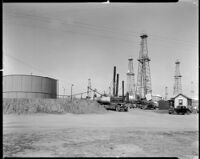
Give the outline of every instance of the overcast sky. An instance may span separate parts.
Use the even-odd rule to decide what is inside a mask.
[[[128,67],[128,58],[132,56],[134,65],[135,83],[137,80],[138,64],[137,59],[139,57],[140,43],[140,35],[143,31],[148,34],[148,53],[151,60],[150,65],[153,94],[159,94],[164,96],[165,85],[168,87],[169,96],[172,96],[173,90],[175,67],[176,58],[180,60],[180,70],[182,77],[182,88],[184,94],[191,96],[191,81],[195,82],[193,86],[195,92],[194,96],[197,96],[198,90],[198,14],[197,5],[191,0],[185,0],[179,3],[151,4],[124,4],[94,4],[40,3],[39,4],[33,3],[26,4],[20,3],[12,3],[3,4],[3,25],[4,75],[11,74],[30,74],[46,76],[58,79],[59,81],[60,94],[63,94],[63,87],[66,87],[66,94],[70,94],[70,87],[73,82],[74,86],[74,92],[77,93],[86,91],[88,78],[91,78],[92,87],[97,88],[100,92],[107,91],[111,83],[113,76],[113,67],[117,66],[117,71],[120,75],[120,86],[122,80],[126,80],[126,75]]]

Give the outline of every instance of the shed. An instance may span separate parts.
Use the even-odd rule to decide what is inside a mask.
[[[168,110],[170,106],[169,101],[161,100],[159,100],[158,103],[159,107],[158,105],[159,109],[160,110]]]
[[[174,108],[178,107],[179,106],[184,106],[189,107],[187,106],[192,106],[192,99],[181,93],[179,94],[173,98],[174,100]]]
[[[162,101],[162,96],[158,95],[152,95],[152,100],[156,102],[160,101],[161,99]]]

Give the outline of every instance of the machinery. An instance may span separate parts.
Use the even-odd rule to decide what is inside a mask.
[[[106,104],[105,105],[104,107],[109,110],[122,111],[123,111],[127,112],[128,110],[128,105],[123,101],[123,97],[110,97],[110,103]]]
[[[191,108],[184,106],[178,106],[175,108],[172,106],[170,106],[169,110],[169,114],[180,114],[185,115],[183,114],[188,114],[192,113],[192,108]]]
[[[152,101],[151,97],[148,95],[146,95],[145,98],[141,98],[138,96],[137,95],[137,100],[135,101],[136,105],[137,108],[144,109],[156,109],[158,106],[158,104]]]
[[[140,99],[142,100],[137,100],[136,103],[136,107],[142,109],[156,109],[157,108],[157,104],[154,102],[150,100],[150,101],[145,100],[147,99]]]
[[[104,105],[104,106],[107,110],[124,111],[128,111],[128,106],[126,102],[125,103],[124,88],[124,81],[122,81],[122,96],[118,96],[118,90],[119,86],[118,88],[119,82],[119,74],[117,74],[117,81],[116,78],[116,66],[114,66],[114,70],[113,85],[113,94],[112,96],[108,96],[101,94],[101,97],[97,99],[97,102],[103,105]]]

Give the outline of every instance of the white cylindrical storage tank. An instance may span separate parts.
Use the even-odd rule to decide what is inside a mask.
[[[135,97],[130,95],[129,96],[129,101],[131,101],[131,102],[135,100]]]
[[[52,78],[39,76],[33,75],[7,75],[3,76],[3,98],[57,98],[57,80]]]

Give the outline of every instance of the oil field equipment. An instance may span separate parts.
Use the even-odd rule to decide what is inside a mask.
[[[129,98],[128,96],[129,101],[134,101],[135,99],[135,77],[134,77],[135,75],[133,71],[133,59],[131,58],[127,60],[130,62],[128,62],[128,66],[127,79],[127,92],[129,96]]]
[[[165,100],[168,100],[168,87],[166,85],[165,90]]]
[[[192,113],[192,99],[180,93],[181,94],[179,94],[173,98],[172,97],[173,102],[174,100],[173,105],[170,106],[169,110],[169,114],[175,114],[173,113],[179,114],[183,114],[183,115],[187,113],[187,114]]]
[[[90,99],[91,97],[91,79],[89,77],[88,81],[87,92],[87,97],[86,98]]]
[[[113,77],[113,95],[111,96],[107,96],[103,95],[99,98],[97,100],[98,103],[103,104],[106,109],[109,109],[119,111],[128,111],[128,107],[125,101],[124,92],[124,81],[122,81],[122,96],[118,96],[119,82],[119,74],[117,74],[117,81],[115,81],[116,79],[116,66],[114,66]]]
[[[175,63],[176,65],[175,72],[174,81],[175,79],[174,83],[175,81],[174,86],[173,95],[175,96],[179,94],[180,93],[182,93],[181,76],[182,77],[180,73],[180,62],[178,59]]]
[[[57,80],[52,78],[32,75],[14,74],[12,75],[7,75],[3,76],[3,98],[57,98],[58,86],[58,82]]]
[[[141,37],[141,46],[139,54],[138,65],[138,69],[137,84],[137,88],[136,92],[138,97],[141,99],[141,98],[145,98],[147,94],[152,94],[151,80],[150,69],[149,63],[150,59],[148,56],[147,41],[147,34],[143,34],[139,37]]]

